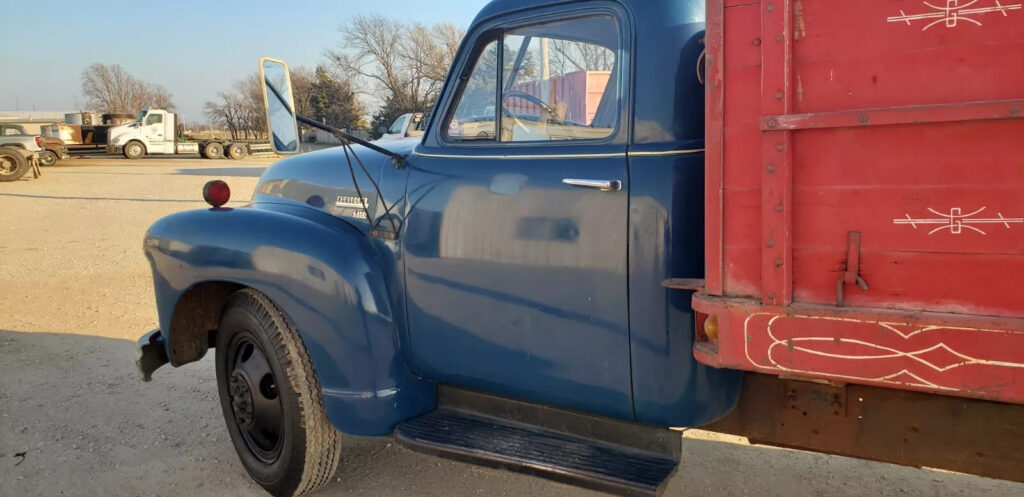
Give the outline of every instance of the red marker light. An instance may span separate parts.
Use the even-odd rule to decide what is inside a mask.
[[[219,208],[228,202],[230,198],[230,190],[226,182],[219,180],[213,180],[206,183],[203,189],[203,197],[205,201],[215,208]]]

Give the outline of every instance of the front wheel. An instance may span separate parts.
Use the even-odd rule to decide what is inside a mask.
[[[145,148],[142,143],[135,141],[131,141],[124,146],[123,151],[124,156],[129,159],[137,159],[142,158],[145,154]]]
[[[42,166],[52,166],[57,162],[58,158],[56,154],[52,151],[48,150],[43,150],[45,151],[41,152],[39,161]]]
[[[0,147],[0,182],[4,182],[15,181],[21,178],[30,168],[30,164],[20,152],[10,147]]]
[[[231,439],[243,465],[252,478],[271,494],[277,496],[299,496],[315,491],[330,481],[340,461],[341,435],[329,424],[317,378],[303,343],[286,316],[264,294],[246,288],[232,295],[221,319],[216,341],[216,372],[222,409]]]

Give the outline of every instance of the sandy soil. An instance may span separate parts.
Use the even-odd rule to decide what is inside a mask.
[[[133,367],[135,338],[155,327],[156,318],[149,271],[141,250],[142,233],[153,220],[175,211],[202,207],[201,187],[210,178],[225,178],[231,186],[235,203],[246,202],[267,160],[219,161],[162,158],[132,161],[116,158],[78,158],[44,169],[44,177],[0,184],[0,385],[0,496],[107,495],[210,496],[265,495],[249,479],[237,461],[220,416],[210,358],[179,369],[162,368],[151,383],[141,383]],[[704,432],[690,431],[684,441],[684,462],[665,495],[736,496],[1022,496],[1024,485],[822,455],[713,441]],[[388,439],[347,437],[338,479],[319,496],[593,496],[600,495],[543,480],[429,457],[400,449]]]

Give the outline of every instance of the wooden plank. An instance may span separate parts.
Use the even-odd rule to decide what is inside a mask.
[[[792,249],[791,212],[792,168],[791,134],[787,131],[765,131],[761,136],[762,197],[761,210],[763,247],[761,256],[762,300],[766,305],[786,305],[791,302],[792,288],[792,275],[791,271]],[[762,71],[761,94],[761,115],[790,114],[792,107],[792,0],[766,0],[761,7]]]
[[[724,267],[723,263],[724,241],[723,235],[724,217],[724,134],[725,124],[724,97],[725,91],[724,0],[708,0],[706,7],[707,13],[705,44],[707,52],[705,60],[706,67],[705,88],[706,107],[705,117],[705,274],[707,291],[720,295],[723,291]]]
[[[787,130],[894,125],[1008,119],[1024,119],[1024,99],[1012,99],[996,101],[897,107],[851,110],[771,116],[765,116],[761,118],[760,126],[762,130]]]

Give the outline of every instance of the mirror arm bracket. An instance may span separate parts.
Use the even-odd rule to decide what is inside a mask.
[[[325,124],[301,115],[296,115],[296,120],[301,123],[326,131],[344,140],[361,145],[375,151],[389,156],[396,168],[401,169],[404,165],[406,160],[406,156],[386,149],[367,141],[354,136],[340,129]]]

